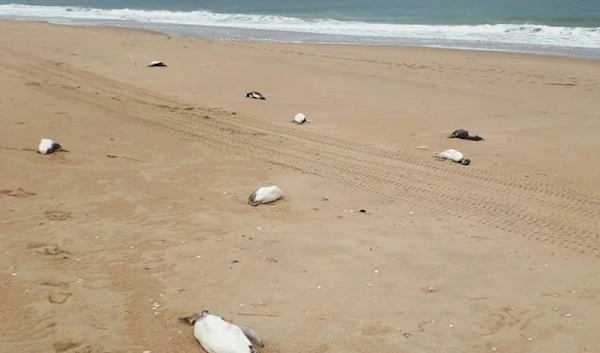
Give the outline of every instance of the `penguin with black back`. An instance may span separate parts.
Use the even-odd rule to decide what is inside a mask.
[[[266,98],[260,93],[256,91],[253,91],[246,94],[246,97],[256,99],[262,100],[266,100]]]
[[[449,138],[457,138],[467,140],[476,141],[480,141],[485,139],[477,135],[469,135],[468,131],[464,129],[458,129],[454,131],[453,131]]]

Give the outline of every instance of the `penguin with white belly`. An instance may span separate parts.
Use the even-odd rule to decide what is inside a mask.
[[[266,186],[261,187],[251,194],[248,198],[248,204],[252,206],[258,206],[256,205],[271,203],[282,198],[283,194],[282,190],[278,186],[274,185]]]
[[[261,94],[262,93],[255,91],[251,91],[253,92],[248,92],[246,95],[246,97],[254,99],[265,100],[267,99]]]
[[[453,162],[459,163],[466,166],[470,164],[471,160],[465,157],[463,153],[454,149],[449,149],[442,152],[437,153],[439,152],[434,153],[434,157],[441,159],[445,159],[455,161]]]
[[[49,154],[62,150],[66,152],[59,143],[51,139],[46,138],[42,138],[38,147],[38,152],[42,154]]]
[[[210,314],[206,309],[186,317],[179,318],[180,321],[186,322],[194,326],[194,336],[198,341],[207,353],[256,353],[259,351],[253,346],[264,347],[264,343],[258,334],[252,329],[248,327],[234,324],[216,315]]]
[[[301,113],[297,113],[294,117],[293,122],[300,125],[306,122],[312,123],[313,121],[307,118],[305,114]]]

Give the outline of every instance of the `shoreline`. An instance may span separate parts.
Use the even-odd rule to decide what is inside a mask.
[[[0,21],[41,22],[60,26],[112,28],[132,29],[159,33],[165,35],[187,38],[192,38],[230,42],[321,45],[341,45],[375,47],[387,47],[450,50],[531,55],[560,58],[600,61],[600,48],[589,49],[591,48],[545,47],[540,46],[528,50],[512,48],[508,44],[496,43],[489,43],[485,46],[470,46],[464,43],[454,45],[429,43],[399,42],[395,43],[386,38],[370,38],[365,36],[343,35],[336,36],[303,32],[276,30],[268,30],[221,26],[210,26],[158,23],[148,23],[121,21],[100,20],[92,21],[81,19],[71,19],[67,21],[55,19],[5,18],[0,17]],[[347,40],[324,40],[331,37],[347,38]],[[253,37],[251,33],[257,33],[262,39]],[[292,38],[301,38],[301,40],[281,39],[285,37]],[[246,37],[238,40],[234,37]]]

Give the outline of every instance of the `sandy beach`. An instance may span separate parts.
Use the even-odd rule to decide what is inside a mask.
[[[0,21],[0,148],[0,310],[0,352],[113,353],[203,352],[189,327],[176,319],[204,309],[255,329],[266,342],[260,353],[359,353],[600,352],[600,162],[600,62],[507,53],[373,46],[246,43],[170,37],[163,34],[118,28],[56,26],[40,22]],[[245,204],[249,194],[265,183],[279,184],[286,196],[277,203],[252,207]],[[455,147],[473,161],[469,166],[433,159],[433,152]],[[54,138],[69,151],[44,156],[33,151],[42,137]],[[445,138],[458,127],[486,138],[478,142]],[[299,125],[290,122],[296,113],[303,112],[315,123]],[[256,90],[266,95],[266,101],[247,99],[245,93]],[[146,68],[151,60],[164,60],[166,68]]]

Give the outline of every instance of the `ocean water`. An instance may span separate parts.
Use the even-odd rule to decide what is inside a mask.
[[[404,45],[449,48],[528,52],[600,59],[600,0],[253,0],[46,0],[0,0],[0,18],[47,20],[54,23],[78,25],[114,25],[155,30],[175,35],[199,36],[228,40]]]

